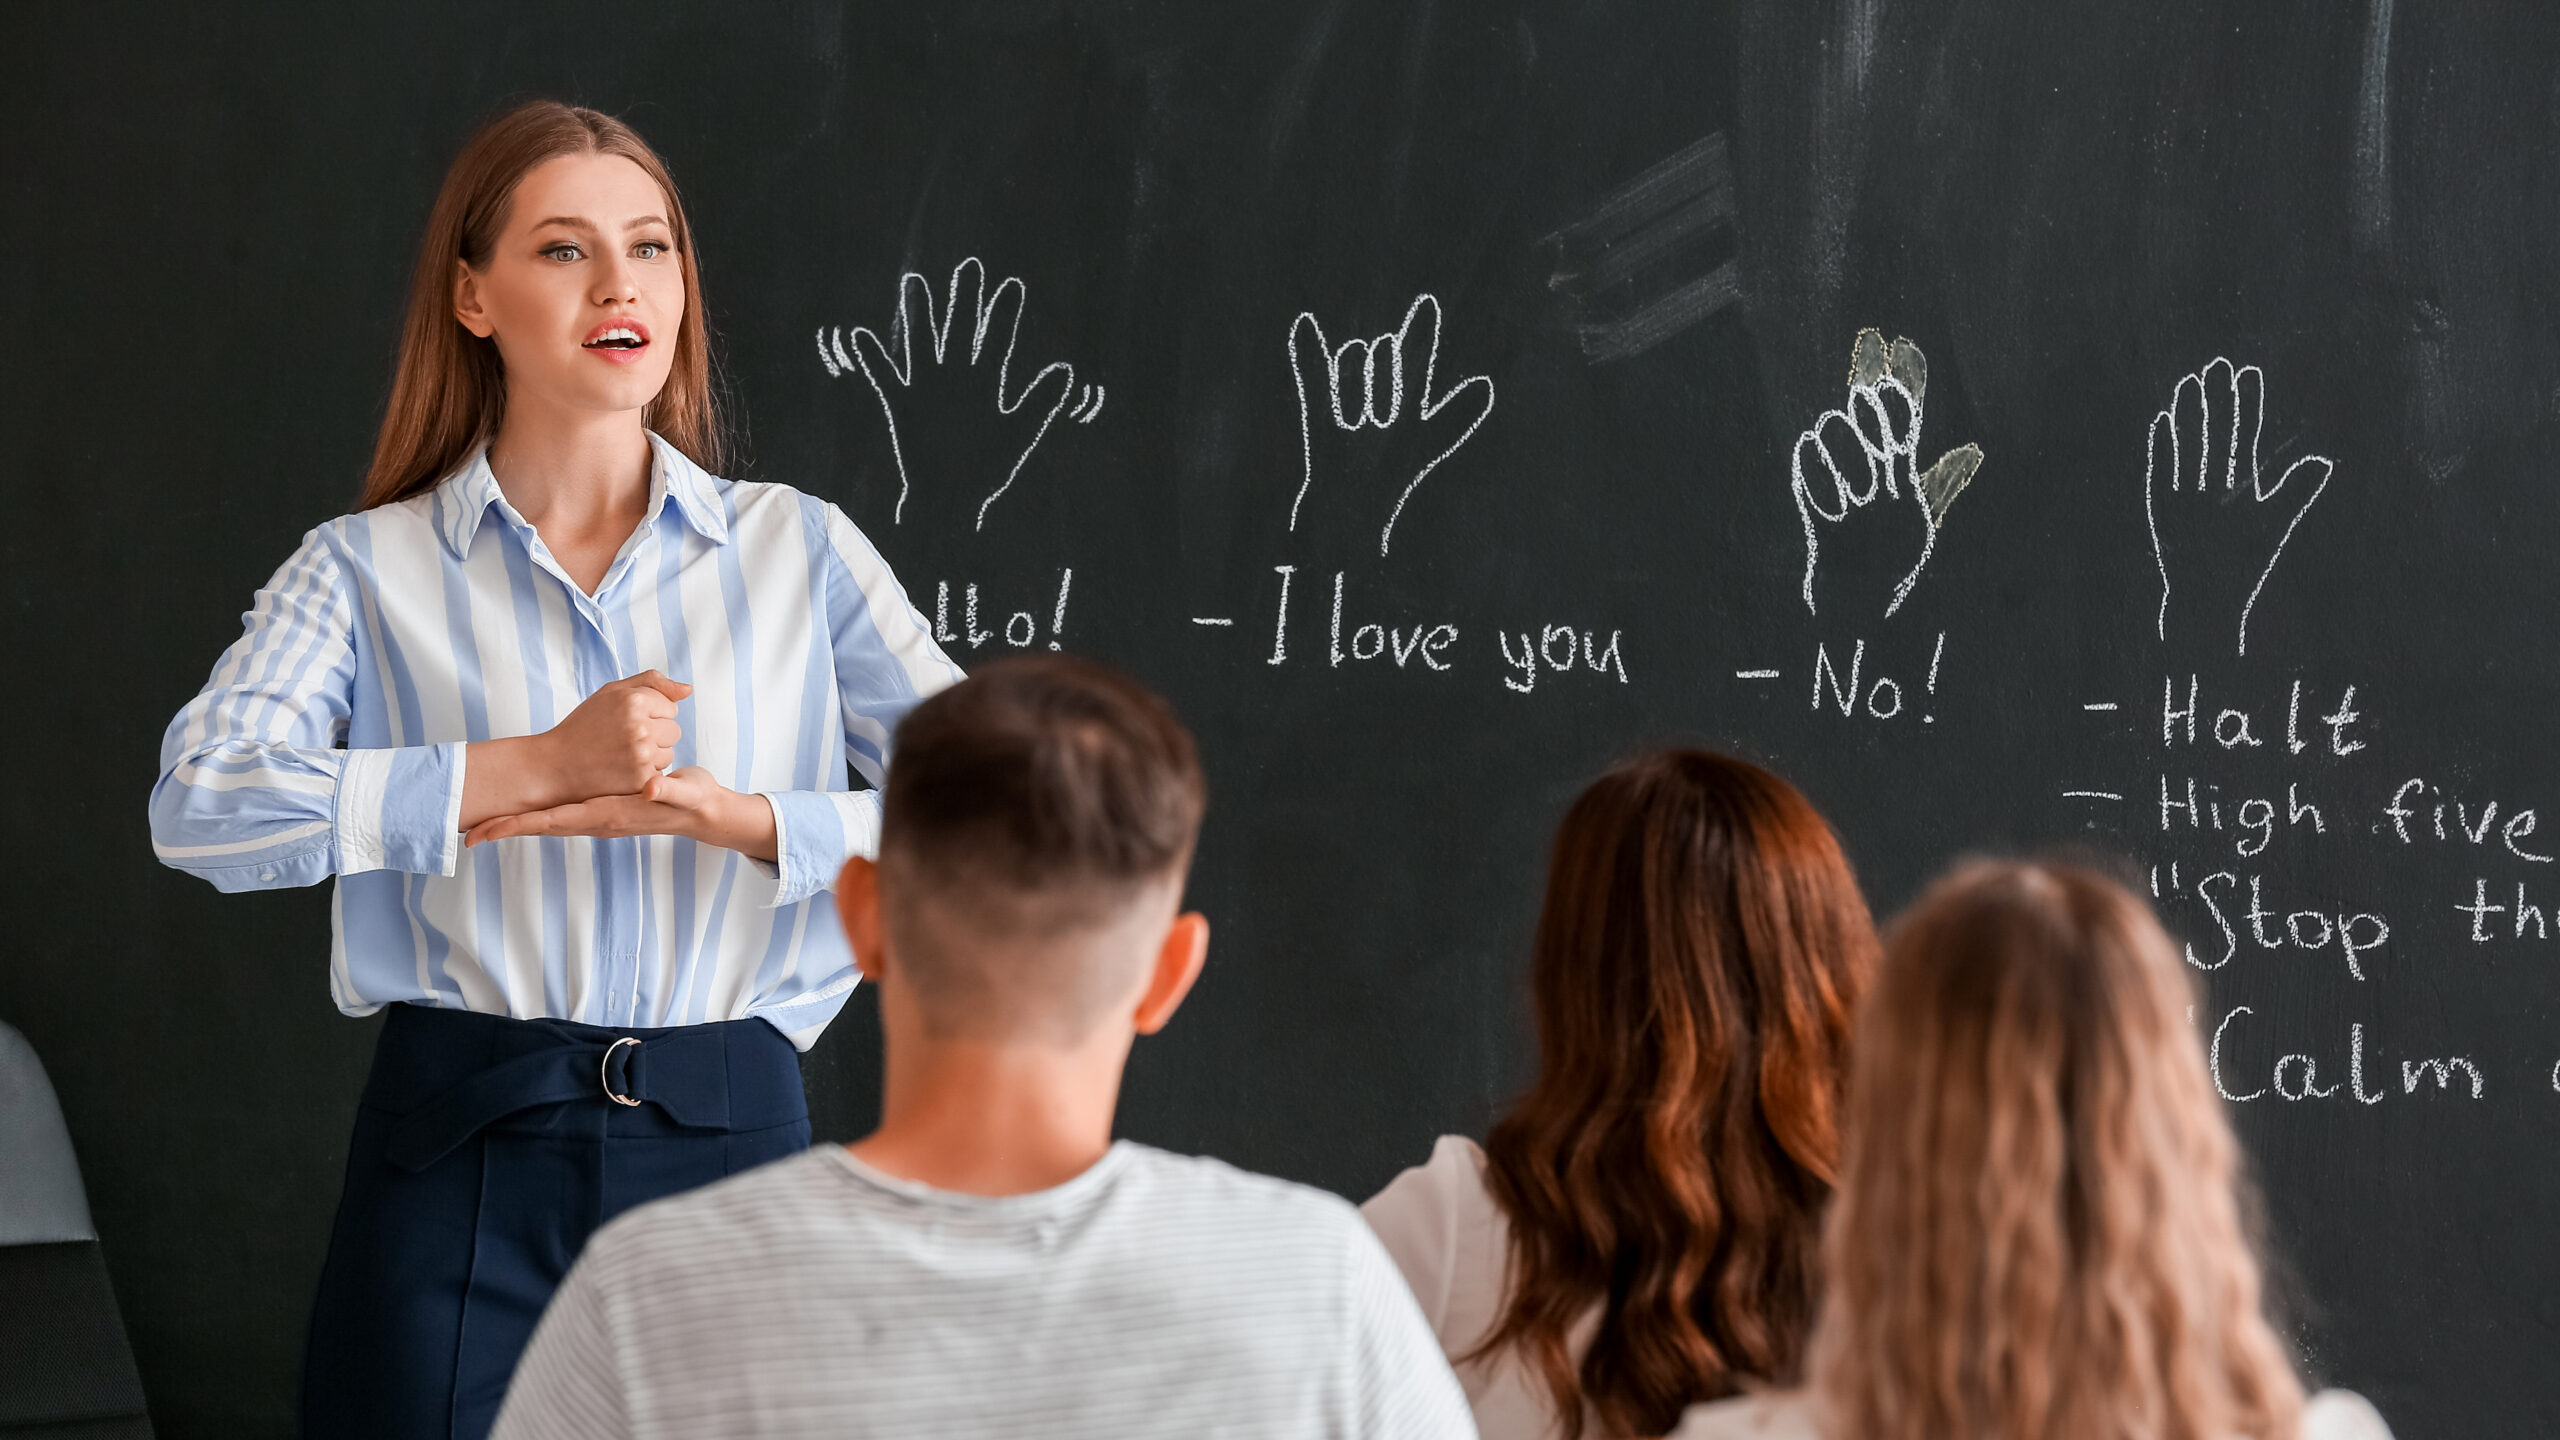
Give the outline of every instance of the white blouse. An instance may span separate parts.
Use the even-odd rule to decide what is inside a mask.
[[[1466,1136],[1442,1136],[1425,1165],[1406,1170],[1362,1206],[1362,1213],[1402,1272],[1463,1387],[1482,1440],[1542,1440],[1561,1433],[1549,1389],[1535,1371],[1512,1352],[1461,1361],[1497,1323],[1505,1303],[1509,1243],[1508,1220],[1484,1187],[1484,1152]],[[1569,1350],[1577,1363],[1597,1326],[1597,1307],[1568,1336]]]
[[[1831,1440],[1815,1421],[1810,1401],[1801,1391],[1739,1397],[1690,1408],[1669,1440]],[[2304,1411],[2301,1440],[2391,1440],[2391,1432],[2379,1413],[2359,1395],[2334,1388],[2312,1396]]]
[[[347,1014],[370,1014],[393,1002],[637,1029],[760,1017],[805,1050],[846,1002],[858,976],[827,890],[850,854],[872,854],[893,728],[919,701],[961,678],[879,554],[836,507],[783,485],[714,478],[655,434],[647,512],[593,592],[581,589],[502,491],[481,452],[428,492],[320,525],[258,594],[237,641],[167,731],[149,814],[157,856],[227,892],[333,883],[331,995]],[[778,864],[674,835],[507,838],[465,851],[458,825],[469,743],[546,732],[602,686],[651,668],[689,684],[673,764],[704,767],[729,789],[765,795],[774,813]],[[848,763],[874,789],[851,790]]]
[[[1464,1389],[1482,1440],[1546,1440],[1561,1433],[1546,1384],[1512,1352],[1460,1362],[1497,1323],[1506,1297],[1509,1222],[1484,1185],[1485,1155],[1471,1139],[1444,1135],[1425,1165],[1406,1170],[1362,1206],[1362,1212],[1404,1275]],[[1834,1440],[1821,1432],[1801,1391],[1739,1397],[1690,1408],[1670,1440]],[[2388,1426],[2370,1404],[2352,1392],[2331,1389],[2313,1397],[2306,1408],[2301,1440],[2393,1440]],[[1598,1323],[1597,1306],[1568,1337],[1570,1355],[1578,1363]],[[1585,1434],[1600,1433],[1592,1415]]]

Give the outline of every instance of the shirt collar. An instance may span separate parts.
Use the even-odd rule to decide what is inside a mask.
[[[661,491],[673,498],[682,516],[706,539],[716,544],[725,544],[730,536],[724,504],[715,479],[669,442],[654,432],[648,432],[655,459],[653,467],[652,515],[656,513],[656,500]]]
[[[652,451],[651,490],[645,514],[653,522],[671,499],[681,517],[713,544],[725,544],[731,534],[715,480],[665,439],[651,431],[648,436]],[[438,527],[446,544],[457,558],[466,557],[484,517],[504,499],[487,461],[485,444],[474,451],[467,462],[440,484],[434,493]]]

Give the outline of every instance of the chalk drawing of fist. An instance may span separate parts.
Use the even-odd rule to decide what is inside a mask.
[[[988,289],[986,266],[974,256],[961,261],[951,273],[946,300],[939,306],[928,277],[909,271],[899,281],[897,304],[886,340],[867,326],[818,330],[818,355],[830,376],[860,373],[879,402],[900,483],[892,523],[902,523],[911,488],[920,479],[933,488],[967,492],[975,499],[972,530],[983,530],[990,507],[1009,490],[1062,411],[1077,423],[1090,423],[1102,413],[1105,388],[1095,383],[1079,388],[1071,363],[1051,361],[1014,389],[1009,373],[1029,295],[1022,279],[1007,276]],[[984,408],[991,388],[996,416],[1015,420],[1010,427],[990,424]],[[933,448],[950,453],[928,460],[915,442],[930,433]],[[915,350],[921,333],[931,369],[920,369]],[[965,349],[954,343],[956,330],[964,331]]]
[[[1302,448],[1302,480],[1290,509],[1289,529],[1295,532],[1320,467],[1331,487],[1361,467],[1356,461],[1337,462],[1338,447],[1325,447],[1328,462],[1319,467],[1317,436],[1330,429],[1351,436],[1365,429],[1418,431],[1427,437],[1418,469],[1396,462],[1388,471],[1394,499],[1386,505],[1377,544],[1381,557],[1389,553],[1394,529],[1412,495],[1428,477],[1470,440],[1495,406],[1494,383],[1488,375],[1471,375],[1439,389],[1436,374],[1443,320],[1440,302],[1427,292],[1412,300],[1397,330],[1371,338],[1351,338],[1333,347],[1320,321],[1310,311],[1296,316],[1288,334],[1288,350],[1298,401]],[[1386,463],[1377,455],[1361,457],[1374,465]],[[1455,405],[1447,423],[1434,424]],[[1408,396],[1408,380],[1418,382]]]
[[[2236,632],[2238,654],[2246,655],[2250,616],[2290,537],[2329,484],[2335,464],[2325,456],[2307,455],[2293,461],[2271,485],[2264,481],[2258,453],[2264,418],[2264,377],[2260,368],[2218,357],[2176,383],[2170,406],[2152,418],[2146,449],[2145,508],[2162,585],[2157,634],[2168,641],[2174,597],[2182,629],[2217,647]]]
[[[1805,535],[1804,602],[1817,615],[1816,577],[1822,569],[1844,576],[1890,576],[1882,613],[1889,618],[1901,608],[1928,562],[1946,512],[1979,470],[1983,451],[1969,443],[1947,452],[1923,472],[1917,466],[1927,384],[1926,361],[1918,347],[1903,337],[1888,343],[1876,328],[1861,330],[1853,344],[1846,405],[1825,412],[1797,439],[1791,459],[1791,489]],[[1822,565],[1826,542],[1832,549],[1831,565]]]

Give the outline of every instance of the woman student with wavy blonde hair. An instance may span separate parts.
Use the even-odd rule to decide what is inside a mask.
[[[2383,1421],[2361,1398],[2336,1390],[2307,1399],[2285,1346],[2262,1313],[2260,1270],[2243,1222],[2239,1152],[2212,1087],[2188,1007],[2196,997],[2170,942],[2148,910],[2123,888],[2086,870],[2057,865],[1978,862],[1943,879],[1897,924],[1857,1029],[1845,1156],[1823,1243],[1825,1290],[1802,1391],[1729,1400],[1691,1411],[1676,1436],[1691,1440],[2389,1440]]]

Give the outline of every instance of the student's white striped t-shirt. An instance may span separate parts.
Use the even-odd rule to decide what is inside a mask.
[[[1052,1190],[995,1199],[954,1194],[887,1177],[833,1145],[628,1214],[598,1232],[552,1302],[523,1360],[496,1428],[496,1440],[1023,1435],[1113,1437],[1472,1437],[1466,1400],[1395,1266],[1350,1204],[1320,1191],[1124,1142],[1084,1174]]]

